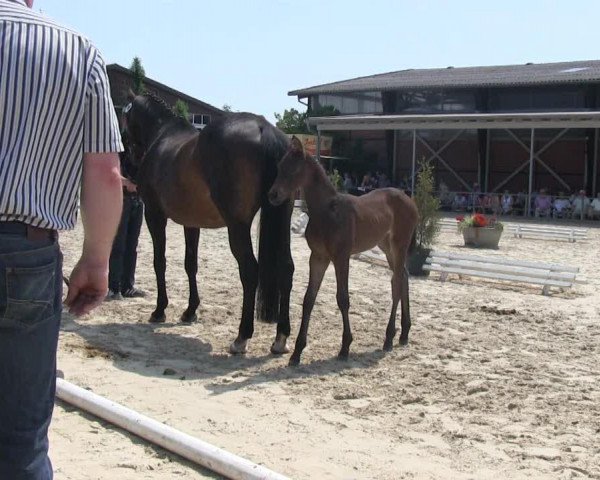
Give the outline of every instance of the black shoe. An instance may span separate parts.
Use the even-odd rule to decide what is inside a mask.
[[[121,295],[126,298],[142,298],[146,296],[146,293],[143,291],[134,287],[133,287],[121,293],[123,294]]]
[[[110,290],[109,289],[107,296],[105,297],[105,301],[118,301],[123,300],[123,297],[121,293]]]

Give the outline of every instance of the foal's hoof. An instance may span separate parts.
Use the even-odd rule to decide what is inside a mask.
[[[407,338],[403,338],[401,337],[399,341],[399,345],[402,346],[407,346],[409,343],[409,339]]]
[[[162,323],[166,322],[166,316],[164,313],[160,314],[157,314],[153,313],[150,317],[148,321],[150,323]]]
[[[277,334],[276,338],[272,345],[270,350],[272,354],[279,355],[289,353],[289,348],[287,344],[287,337],[282,334]]]
[[[230,344],[229,351],[232,354],[245,354],[247,351],[247,346],[248,340],[238,339],[236,339]]]
[[[299,365],[300,361],[300,356],[291,355],[288,365],[292,367],[297,366]]]
[[[190,324],[195,322],[199,319],[196,313],[191,314],[191,315],[185,312],[181,315],[180,320],[180,322],[186,324]]]
[[[337,355],[338,360],[343,361],[347,361],[349,357],[349,352],[345,352],[341,351],[340,353],[339,351],[338,357]]]

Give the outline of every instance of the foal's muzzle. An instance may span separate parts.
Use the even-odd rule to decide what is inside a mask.
[[[268,198],[270,203],[274,206],[278,206],[282,204],[284,200],[284,198],[281,194],[278,189],[272,187],[268,194]]]

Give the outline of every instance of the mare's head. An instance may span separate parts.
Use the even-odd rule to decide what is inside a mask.
[[[271,204],[276,206],[281,204],[295,194],[296,191],[304,186],[308,178],[310,162],[314,162],[310,156],[306,154],[302,143],[297,137],[293,136],[289,146],[285,154],[278,164],[278,174],[268,194],[268,197]]]
[[[137,95],[130,91],[128,97],[130,103],[123,109],[123,122],[129,151],[133,163],[140,164],[146,152],[155,140],[161,129],[165,124],[172,122],[182,122],[183,120],[175,114],[169,106],[160,98],[152,94],[148,93]]]

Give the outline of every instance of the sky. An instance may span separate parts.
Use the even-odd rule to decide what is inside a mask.
[[[600,2],[596,0],[504,0],[498,1],[444,0],[301,0],[35,0],[34,9],[86,35],[102,52],[106,62],[129,66],[134,55],[141,58],[147,76],[219,108],[226,104],[237,110],[261,114],[273,122],[275,114],[290,108],[306,109],[296,98],[286,95],[291,90],[362,76],[411,68],[427,68],[517,64],[600,59]]]

